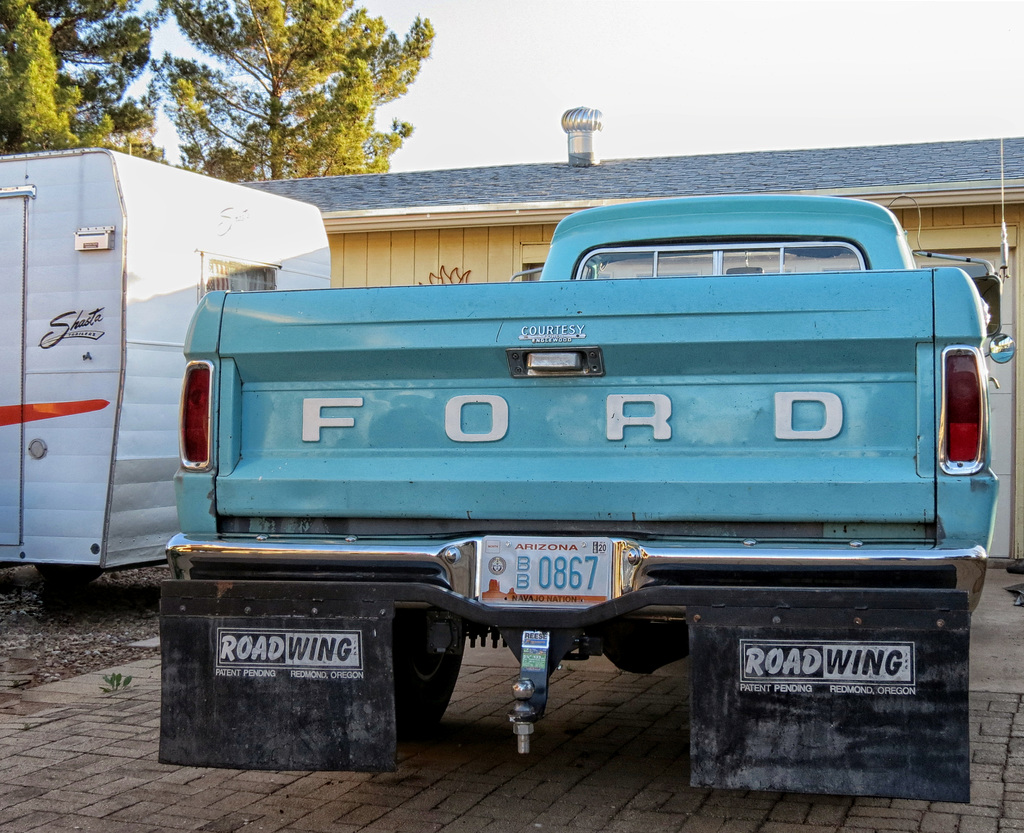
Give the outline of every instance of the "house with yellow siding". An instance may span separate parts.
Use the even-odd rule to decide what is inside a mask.
[[[1024,263],[1018,242],[1024,220],[1024,137],[1012,139],[611,160],[580,165],[578,157],[562,162],[293,180],[253,184],[259,188],[316,204],[322,212],[332,251],[332,286],[343,287],[502,281],[543,264],[556,223],[568,214],[593,206],[635,200],[718,194],[783,193],[824,194],[868,199],[892,209],[907,231],[910,248],[986,259],[1000,266],[1004,223],[1010,273],[1003,299],[1004,330],[1023,343],[1016,312],[1022,306]],[[1024,419],[1018,419],[1017,390],[1024,391],[1024,356],[1006,365],[990,364],[994,468],[1002,483],[992,556],[1024,558],[1024,495],[1015,484],[1024,484]]]

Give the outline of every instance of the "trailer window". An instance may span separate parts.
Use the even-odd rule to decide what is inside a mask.
[[[276,288],[277,267],[216,258],[204,258],[205,268],[204,293],[219,290],[242,291],[253,291],[272,290]]]
[[[711,247],[678,245],[617,247],[593,251],[574,276],[578,280],[657,277],[683,277],[727,275],[801,273],[833,271],[860,271],[866,268],[862,255],[853,245],[843,242],[789,242],[725,243]]]

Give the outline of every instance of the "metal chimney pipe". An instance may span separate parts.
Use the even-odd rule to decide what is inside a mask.
[[[563,130],[568,134],[568,162],[571,167],[589,167],[600,163],[595,147],[594,134],[603,128],[603,114],[597,109],[579,107],[566,111],[562,116],[561,122]]]

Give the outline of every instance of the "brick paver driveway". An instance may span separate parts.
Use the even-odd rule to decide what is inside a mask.
[[[519,756],[506,717],[515,667],[496,664],[479,650],[469,655],[441,736],[426,743],[400,744],[398,772],[378,774],[245,772],[168,766],[156,762],[159,730],[159,667],[155,660],[117,670],[135,677],[130,689],[112,694],[101,693],[102,672],[32,690],[26,700],[34,714],[0,714],[0,831],[101,831],[105,833],[154,833],[158,831],[362,831],[478,831],[518,833],[692,831],[909,831],[968,833],[1024,829],[1024,735],[1018,694],[972,692],[972,803],[968,805],[899,800],[742,792],[689,787],[687,690],[685,662],[652,677],[620,673],[601,661],[567,664],[556,676],[547,717],[537,726],[530,755]]]

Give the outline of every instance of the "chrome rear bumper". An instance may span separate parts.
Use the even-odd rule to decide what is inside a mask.
[[[830,589],[879,589],[892,588],[953,589],[967,592],[971,609],[978,603],[984,582],[987,558],[983,547],[952,549],[873,548],[736,546],[673,546],[615,539],[615,598],[621,598],[633,592],[653,587],[797,587]],[[482,565],[482,538],[472,538],[446,542],[408,542],[255,537],[194,538],[178,534],[167,546],[168,559],[176,579],[350,581],[378,583],[421,583],[447,590],[470,601],[478,598]]]

